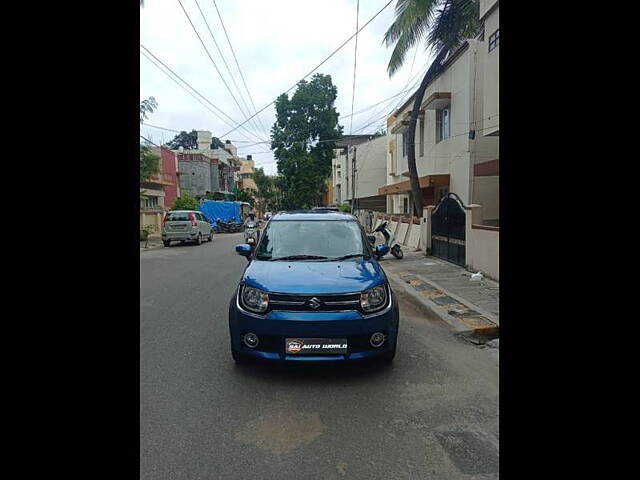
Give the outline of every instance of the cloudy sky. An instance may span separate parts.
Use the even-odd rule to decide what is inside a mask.
[[[270,174],[276,173],[276,164],[268,145],[269,136],[268,131],[276,118],[272,104],[259,117],[261,122],[250,122],[228,134],[227,133],[247,118],[246,112],[255,113],[245,90],[212,0],[180,0],[225,80],[220,77],[191,26],[178,0],[146,0],[140,11],[141,45],[154,55],[217,107],[200,98],[207,108],[175,83],[141,54],[140,59],[140,98],[154,96],[160,106],[146,121],[151,125],[172,130],[208,130],[223,140],[231,139],[238,147],[240,155],[252,154],[257,166],[262,166]],[[357,0],[215,0],[256,108],[261,109],[298,81],[355,32]],[[429,57],[422,47],[409,53],[402,69],[390,80],[386,68],[391,51],[382,44],[383,34],[394,19],[395,0],[358,34],[358,46],[354,112],[362,110],[403,91],[411,78],[410,86],[417,83],[426,68]],[[346,134],[350,133],[350,121],[351,105],[355,38],[318,69],[319,73],[330,74],[338,90],[336,105]],[[385,115],[409,95],[410,91],[353,116],[353,133],[371,133],[385,126]],[[389,0],[360,0],[358,24],[363,25]],[[143,124],[141,134],[157,143],[170,140],[176,134]],[[198,4],[233,76],[230,76],[198,9]],[[237,105],[224,83],[228,85],[243,111]],[[244,96],[237,92],[234,80]]]

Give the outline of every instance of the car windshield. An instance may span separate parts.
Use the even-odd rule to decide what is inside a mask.
[[[258,247],[256,254],[257,260],[323,260],[327,261],[350,258],[364,257],[368,258],[369,254],[359,226],[356,221],[276,221],[271,222]]]

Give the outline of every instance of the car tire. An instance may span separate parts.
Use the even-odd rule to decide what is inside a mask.
[[[210,242],[214,241],[213,240],[213,230],[212,230],[209,235],[208,240]]]
[[[169,240],[165,240],[167,241],[163,241],[164,248],[165,247],[170,247],[170,245],[171,241]]]
[[[195,244],[197,245],[201,245],[202,243],[202,235],[199,233],[196,239]]]
[[[248,361],[247,357],[239,353],[235,350],[231,350],[232,357],[235,363],[238,364],[244,364],[248,362]]]
[[[398,259],[402,259],[403,257],[403,253],[399,245],[397,243],[391,250],[392,255],[396,258]]]
[[[388,364],[392,363],[395,357],[396,353],[396,348],[395,345],[392,351],[387,352],[380,357],[380,360],[384,363]]]

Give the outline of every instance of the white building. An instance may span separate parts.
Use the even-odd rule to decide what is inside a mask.
[[[475,203],[483,205],[483,216],[487,224],[497,224],[499,220],[498,196],[499,178],[499,141],[498,54],[499,50],[498,1],[483,1],[480,7],[481,18],[486,23],[484,36],[467,41],[444,61],[442,72],[429,83],[422,100],[415,134],[416,164],[425,206],[435,205],[446,192],[456,193],[465,204]],[[407,131],[415,94],[387,120],[387,184],[379,189],[379,194],[387,196],[387,213],[411,213],[409,173],[407,163]]]
[[[352,147],[356,146],[368,141],[372,136],[368,134],[366,135],[344,135],[341,140],[337,141],[332,164],[333,202],[339,205],[343,203],[349,203],[353,196],[353,179],[352,174],[353,168],[352,161],[353,157],[349,152]]]

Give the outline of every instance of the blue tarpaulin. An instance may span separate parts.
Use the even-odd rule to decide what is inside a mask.
[[[198,208],[205,216],[210,223],[215,227],[217,226],[217,218],[227,222],[231,218],[238,222],[242,222],[241,215],[241,202],[223,201],[217,201],[207,200],[200,204]]]

